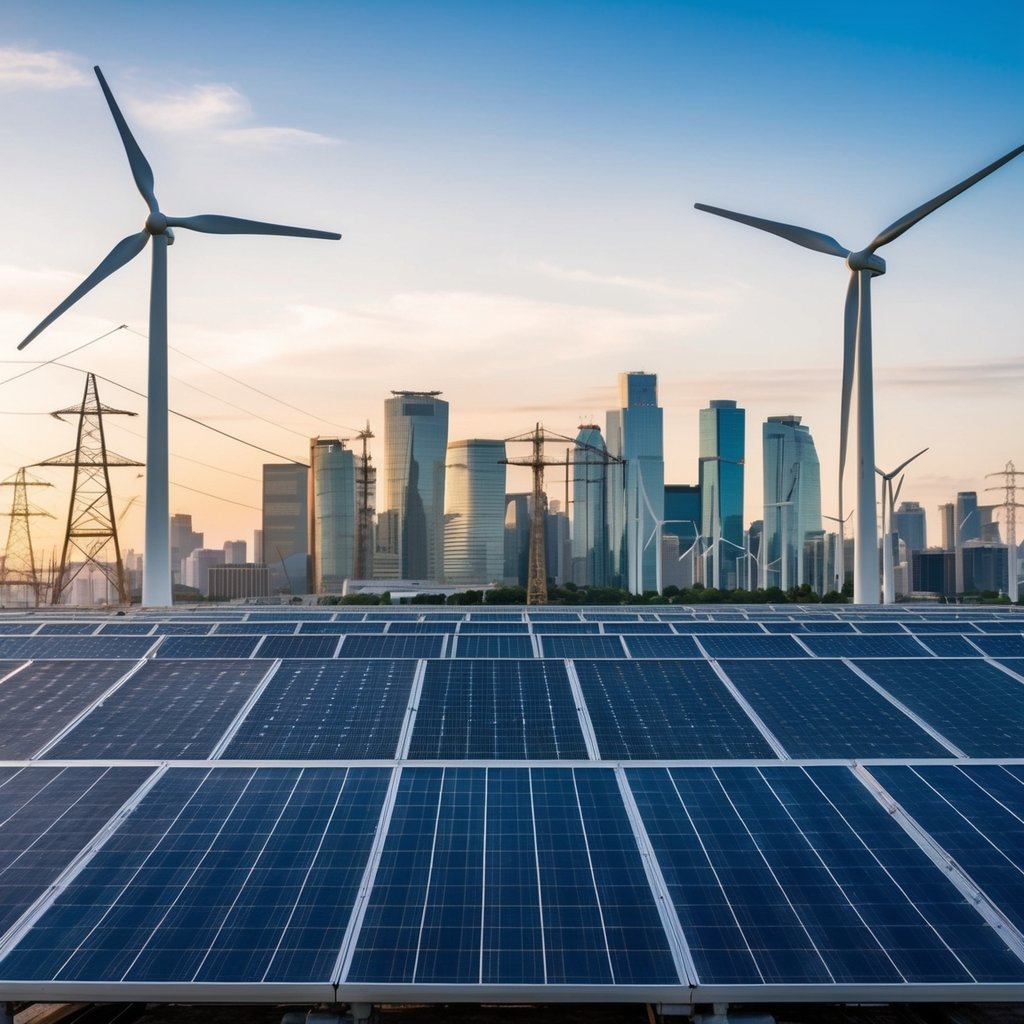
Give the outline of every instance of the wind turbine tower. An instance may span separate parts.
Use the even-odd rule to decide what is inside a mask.
[[[130,130],[98,66],[95,73],[120,136],[135,184],[150,210],[142,230],[118,242],[90,275],[24,338],[17,348],[21,349],[102,281],[136,257],[152,241],[149,341],[145,555],[142,604],[149,607],[170,607],[172,603],[168,461],[167,287],[167,250],[174,240],[175,227],[204,233],[275,235],[338,240],[341,236],[336,233],[261,222],[220,215],[168,216],[160,208],[155,195],[153,171]]]

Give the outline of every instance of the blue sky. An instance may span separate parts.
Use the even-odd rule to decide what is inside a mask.
[[[186,235],[171,249],[171,406],[277,451],[302,458],[308,434],[378,424],[390,388],[442,389],[451,404],[451,437],[515,435],[539,421],[566,434],[611,406],[620,369],[658,372],[666,424],[667,480],[696,480],[697,410],[711,398],[736,398],[748,409],[748,518],[760,517],[760,422],[774,413],[801,413],[819,444],[825,511],[834,511],[842,303],[847,274],[839,262],[692,210],[695,200],[823,230],[856,249],[898,216],[1024,141],[1021,4],[894,3],[873,11],[832,3],[615,4],[69,3],[8,1],[0,14],[0,141],[6,154],[0,242],[0,359],[50,359],[124,322],[145,333],[149,271],[145,255],[99,288],[19,356],[14,345],[122,237],[140,229],[144,212],[90,66],[100,63],[155,171],[162,208],[175,213],[216,212],[342,230],[341,244]],[[1022,423],[1021,235],[1024,230],[1024,158],[1019,159],[885,249],[890,272],[874,288],[878,459],[887,466],[928,445],[902,496],[923,501],[937,542],[936,506],[1017,456]],[[258,524],[260,453],[172,423],[172,502],[217,544]],[[77,401],[82,385],[73,372],[50,367],[0,389],[0,475],[73,446],[72,430],[36,414]],[[122,330],[69,361],[143,390],[144,340]],[[111,430],[111,446],[141,456],[141,421]],[[213,367],[308,411],[307,416],[254,394],[207,368]],[[106,402],[143,412],[136,396],[105,385]],[[124,520],[130,542],[139,543],[140,501]],[[142,485],[132,478],[117,485],[121,505]],[[0,362],[0,380],[20,369]]]

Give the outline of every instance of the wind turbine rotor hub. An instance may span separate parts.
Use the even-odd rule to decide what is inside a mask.
[[[167,219],[165,215],[158,211],[150,214],[147,218],[145,224],[146,230],[152,235],[158,235],[166,233],[168,229]]]
[[[849,268],[854,271],[868,270],[872,272],[872,276],[880,276],[886,272],[886,262],[876,254],[868,250],[861,251],[852,253],[847,257],[846,262]]]

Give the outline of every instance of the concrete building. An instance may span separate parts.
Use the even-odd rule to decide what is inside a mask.
[[[217,566],[211,566],[208,575],[210,600],[233,600],[270,597],[271,593],[271,575],[269,567],[264,564],[254,563],[234,563]]]
[[[737,586],[736,563],[743,549],[744,471],[745,449],[745,411],[732,400],[713,400],[699,414],[699,483],[702,501],[701,532],[708,546],[720,538],[717,549],[711,551],[708,587],[716,581],[723,590]]]
[[[247,545],[244,540],[226,541],[223,548],[224,556],[224,564],[246,564],[247,560]]]
[[[264,464],[263,469],[263,513],[262,526],[264,554],[271,571],[272,593],[304,594],[309,592],[308,571],[308,466],[296,463]]]
[[[193,531],[192,515],[179,513],[171,516],[170,529],[172,580],[175,584],[184,582],[183,573],[183,562],[195,549],[202,548],[204,541],[203,533]]]
[[[212,567],[224,564],[224,554],[223,549],[209,549],[199,548],[190,553],[183,563],[183,585],[197,589],[202,596],[209,596],[209,571]]]
[[[451,584],[462,585],[500,582],[505,575],[504,550],[506,466],[503,461],[506,456],[505,441],[490,439],[469,439],[448,443],[445,473],[444,553],[444,579]]]

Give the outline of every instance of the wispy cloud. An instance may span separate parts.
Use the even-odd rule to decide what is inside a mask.
[[[693,300],[707,300],[716,301],[735,298],[735,288],[728,290],[720,287],[709,291],[683,287],[660,278],[647,278],[616,274],[603,274],[580,268],[566,268],[544,261],[540,261],[534,266],[543,276],[553,280],[578,284],[599,289],[616,289],[653,296]]]
[[[0,86],[14,88],[46,89],[50,90],[84,86],[90,83],[90,77],[80,68],[78,59],[73,55],[59,51],[38,51],[12,46],[0,47]]]
[[[287,146],[332,144],[339,141],[326,135],[291,127],[251,124],[254,114],[249,100],[232,85],[221,83],[209,83],[195,86],[185,91],[148,99],[126,100],[127,106],[149,125],[159,130],[205,136],[230,144],[263,148]]]

